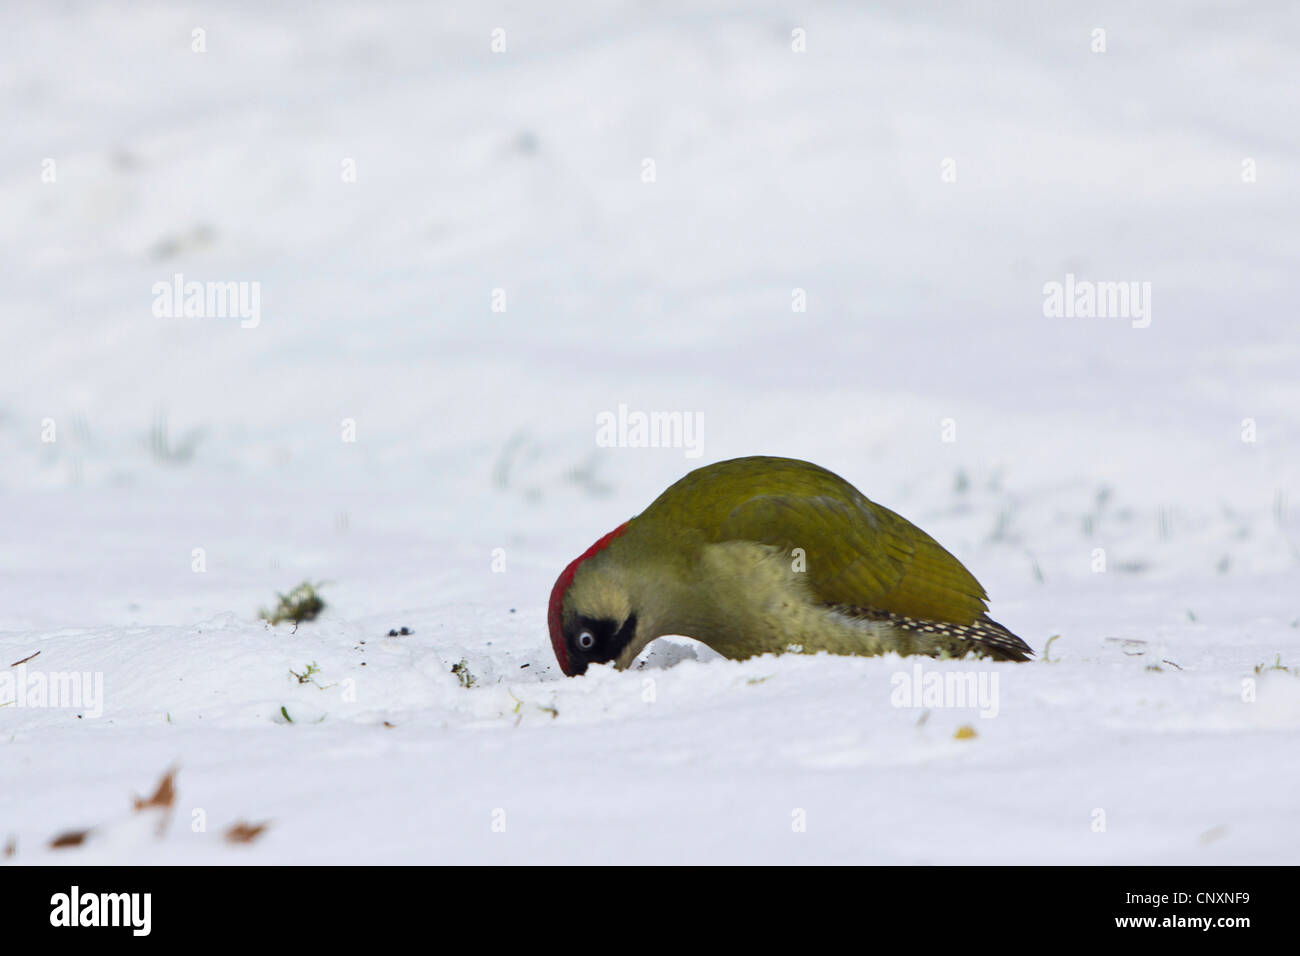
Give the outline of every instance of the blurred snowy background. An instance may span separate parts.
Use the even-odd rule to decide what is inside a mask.
[[[0,665],[103,674],[103,716],[0,702],[0,844],[12,862],[1300,862],[1300,232],[1300,7],[1290,3],[1116,3],[627,3],[5,4],[0,27]],[[890,678],[913,661],[787,658],[730,663],[689,642],[660,642],[641,671],[560,678],[545,633],[545,599],[562,565],[693,466],[748,453],[804,457],[830,468],[939,538],[987,585],[995,615],[1050,660],[1000,666],[1000,716],[893,708]],[[703,416],[702,458],[678,448],[598,448],[595,418],[620,406]],[[1066,279],[1151,283],[1150,319],[1045,317],[1043,288]],[[156,316],[154,285],[184,281],[258,283],[259,318]],[[303,579],[321,582],[327,611],[295,632],[259,623],[256,610]],[[162,839],[129,806],[177,764],[177,818]],[[231,846],[220,833],[235,820],[273,821],[253,843]],[[48,849],[58,832],[94,828],[79,848]]]

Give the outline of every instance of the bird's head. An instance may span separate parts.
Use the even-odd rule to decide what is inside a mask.
[[[548,622],[552,644],[561,669],[568,677],[584,674],[589,664],[614,661],[619,668],[626,667],[650,639],[640,631],[638,617],[622,571],[617,562],[610,560],[606,549],[628,528],[626,523],[603,537],[565,568],[555,583],[550,598]]]

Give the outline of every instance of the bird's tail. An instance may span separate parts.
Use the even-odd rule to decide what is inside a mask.
[[[978,649],[986,651],[988,656],[996,660],[1002,660],[1023,662],[1029,660],[1034,651],[1024,640],[999,623],[984,615],[980,620],[966,628],[966,638],[976,644]]]
[[[866,611],[855,608],[851,613],[860,618],[864,617],[885,622],[898,631],[905,640],[903,651],[938,656],[945,654],[958,657],[969,655],[996,660],[1024,662],[1035,652],[1020,638],[1002,625],[984,616],[970,624],[962,625],[942,621],[918,619],[895,613],[876,610]]]

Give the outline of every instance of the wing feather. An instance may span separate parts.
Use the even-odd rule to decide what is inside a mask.
[[[749,540],[789,550],[804,549],[808,585],[819,599],[835,605],[867,606],[923,620],[970,624],[983,618],[987,610],[986,593],[969,571],[934,539],[902,517],[858,494],[848,499],[823,495],[762,494],[749,498],[731,510],[717,527],[714,541]]]

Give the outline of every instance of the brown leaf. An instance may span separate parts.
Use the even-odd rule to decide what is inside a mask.
[[[3,856],[6,858],[10,858],[14,856],[16,851],[16,841],[15,837],[11,835],[7,840],[3,850]]]
[[[268,827],[269,823],[250,824],[244,821],[239,821],[227,829],[224,834],[227,842],[236,843],[251,843],[261,835]]]
[[[62,848],[78,846],[82,844],[92,831],[89,829],[77,831],[67,831],[57,836],[51,840],[49,846],[52,848]]]
[[[136,812],[155,807],[166,809],[171,808],[175,801],[175,777],[177,770],[173,767],[166,772],[160,781],[153,795],[147,799],[133,797],[133,805]]]

